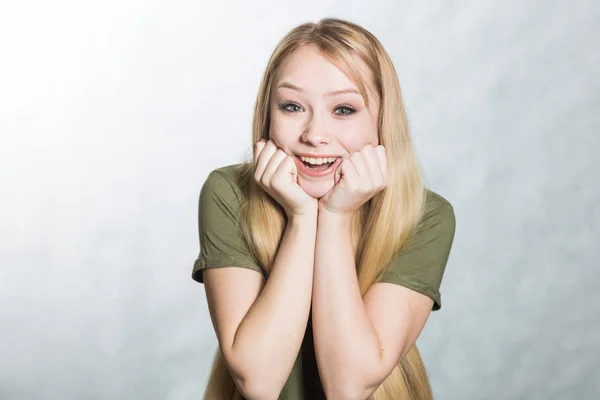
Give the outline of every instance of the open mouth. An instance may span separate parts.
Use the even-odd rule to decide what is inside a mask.
[[[300,173],[301,173],[308,177],[317,178],[326,176],[332,173],[342,161],[342,157],[337,156],[325,157],[319,157],[317,158],[298,155],[296,157],[296,163]]]
[[[327,162],[329,163],[316,164],[312,164],[306,161],[302,161],[302,162],[308,169],[312,170],[321,171],[326,170],[333,165],[335,161]]]

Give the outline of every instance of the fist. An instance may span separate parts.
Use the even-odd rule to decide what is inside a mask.
[[[368,143],[360,152],[356,152],[342,161],[336,170],[335,177],[335,186],[319,200],[319,207],[330,212],[351,215],[366,202],[387,186],[388,169],[386,149],[381,145],[374,147]]]
[[[265,140],[263,139],[255,144],[254,153],[254,179],[263,189],[283,207],[288,216],[303,215],[309,213],[316,213],[318,204],[318,200],[310,196],[301,188],[297,182],[298,175],[296,163],[293,156],[288,155],[271,140]]]

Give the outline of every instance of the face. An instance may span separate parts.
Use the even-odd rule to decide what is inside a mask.
[[[379,111],[379,101],[372,87],[368,86],[369,108],[367,108],[357,86],[338,67],[322,56],[313,47],[306,47],[296,51],[286,59],[273,86],[270,103],[270,137],[276,145],[288,154],[295,157],[298,174],[298,184],[312,197],[319,198],[326,194],[335,184],[334,178],[335,170],[341,161],[354,153],[361,151],[367,143],[377,147],[378,143],[377,119]],[[305,157],[324,158],[316,163],[334,162],[328,169],[326,165],[307,167]],[[354,57],[364,78],[370,77],[367,67],[359,58]],[[329,93],[335,91],[344,91],[349,88],[355,92]]]

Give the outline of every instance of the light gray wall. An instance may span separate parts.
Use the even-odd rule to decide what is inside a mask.
[[[202,286],[189,278],[198,249],[196,211],[199,190],[207,174],[216,167],[240,161],[249,146],[252,107],[263,68],[278,39],[294,25],[326,16],[349,18],[371,30],[389,51],[397,68],[417,149],[430,187],[454,203],[458,229],[442,288],[443,310],[432,314],[418,342],[428,369],[437,399],[596,399],[600,390],[599,158],[600,140],[600,5],[595,1],[451,2],[346,1],[264,2],[147,2],[133,0],[102,2],[4,2],[0,7],[0,324],[0,399],[191,399],[200,397],[216,344]]]

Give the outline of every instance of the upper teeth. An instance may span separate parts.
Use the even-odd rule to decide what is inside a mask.
[[[308,163],[317,165],[321,165],[321,164],[334,162],[336,159],[336,157],[324,158],[316,158],[301,156],[301,160]]]

